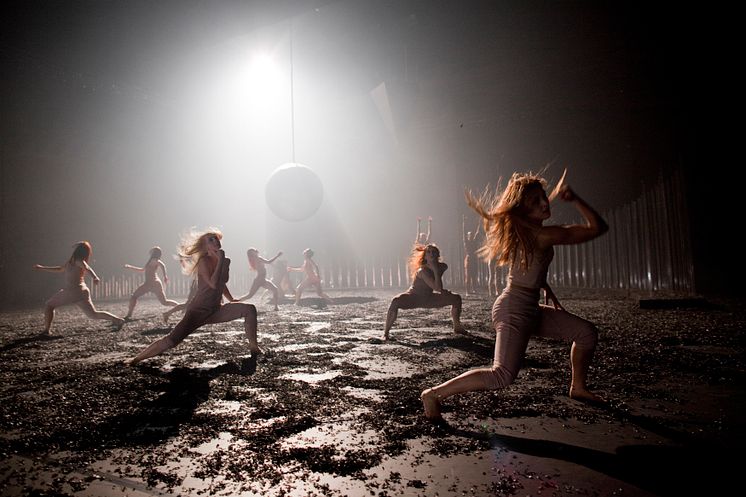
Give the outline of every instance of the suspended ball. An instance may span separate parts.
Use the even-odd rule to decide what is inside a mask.
[[[306,166],[298,163],[287,163],[277,168],[270,177],[265,188],[265,196],[267,204],[272,212],[279,217],[287,221],[302,221],[312,216],[319,208],[323,199],[323,186],[320,179],[313,170]]]

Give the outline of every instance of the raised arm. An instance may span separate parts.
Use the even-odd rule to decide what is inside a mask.
[[[51,272],[63,272],[64,270],[64,266],[47,266],[36,264],[32,267],[37,270],[41,270]]]
[[[466,241],[466,231],[465,227],[466,219],[466,215],[462,214],[462,240],[465,245]]]
[[[419,216],[417,219],[416,233],[415,240],[415,244],[419,243],[421,226],[421,219]]]
[[[429,244],[431,239],[432,225],[432,218],[430,215],[428,218],[428,227],[425,244]]]
[[[575,244],[582,243],[593,239],[608,231],[608,226],[604,219],[588,204],[570,189],[569,186],[564,186],[559,193],[559,197],[566,202],[571,202],[584,218],[586,222],[585,224],[559,225],[542,227],[538,237],[539,243],[545,246],[552,245]]]

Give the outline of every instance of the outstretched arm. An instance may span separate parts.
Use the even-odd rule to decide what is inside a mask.
[[[268,260],[265,260],[266,263],[270,264],[272,263],[284,253],[281,251],[279,251],[274,257]]]
[[[36,264],[32,267],[37,270],[41,270],[51,272],[63,272],[64,270],[64,266],[45,266],[37,264]]]
[[[604,219],[588,204],[570,189],[569,186],[564,186],[559,193],[559,197],[566,202],[571,202],[584,218],[586,222],[585,224],[559,225],[549,226],[543,227],[539,233],[538,239],[541,244],[545,246],[552,245],[577,244],[591,240],[599,236],[608,231],[608,226]]]
[[[145,271],[145,268],[141,267],[134,266],[129,264],[124,264],[124,268],[127,269],[135,270],[136,271],[141,272]]]
[[[465,244],[466,242],[466,228],[465,230],[466,217],[463,213],[462,215],[462,239]]]

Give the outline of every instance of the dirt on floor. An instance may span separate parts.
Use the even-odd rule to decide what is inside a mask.
[[[299,307],[283,301],[278,312],[258,297],[260,356],[249,354],[241,320],[203,327],[176,348],[130,369],[122,364],[155,339],[164,336],[178,320],[178,314],[165,324],[157,301],[142,298],[131,321],[118,331],[103,321],[90,321],[75,306],[58,311],[52,337],[41,336],[43,308],[0,313],[0,493],[4,496],[145,496],[149,495],[376,496],[413,495],[464,496],[657,496],[716,495],[739,483],[736,452],[743,445],[746,301],[733,299],[702,300],[662,309],[641,308],[638,297],[615,293],[566,291],[559,294],[566,308],[597,324],[601,338],[591,372],[592,389],[607,398],[607,405],[587,405],[568,399],[568,343],[533,338],[517,382],[502,391],[476,392],[449,398],[443,404],[445,424],[434,425],[423,418],[420,391],[473,368],[491,364],[495,334],[490,322],[491,296],[465,297],[463,319],[470,336],[453,334],[448,309],[400,311],[390,342],[381,342],[383,321],[393,290],[334,292],[332,305],[307,297]],[[124,315],[127,303],[97,302],[99,308]]]

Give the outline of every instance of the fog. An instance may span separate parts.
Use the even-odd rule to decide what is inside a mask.
[[[85,239],[94,244],[93,266],[103,277],[121,272],[123,263],[144,264],[150,246],[159,245],[171,255],[184,229],[216,227],[224,231],[224,246],[237,271],[247,271],[244,252],[251,245],[268,257],[283,249],[290,264],[300,264],[302,248],[313,247],[320,261],[395,253],[406,256],[418,217],[434,219],[433,239],[444,244],[459,240],[465,188],[480,190],[517,171],[542,170],[553,180],[567,167],[570,184],[601,211],[630,201],[659,176],[682,166],[689,131],[674,74],[666,75],[669,44],[660,45],[652,27],[634,11],[588,2],[528,3],[396,1],[297,2],[19,2],[4,6],[2,112],[2,271],[4,304],[40,303],[60,283],[55,277],[30,271],[33,264],[62,264],[70,255],[72,242]],[[314,169],[325,190],[320,208],[305,221],[285,222],[268,209],[264,189],[274,170],[293,161]],[[177,263],[166,256],[170,272],[178,272]]]

